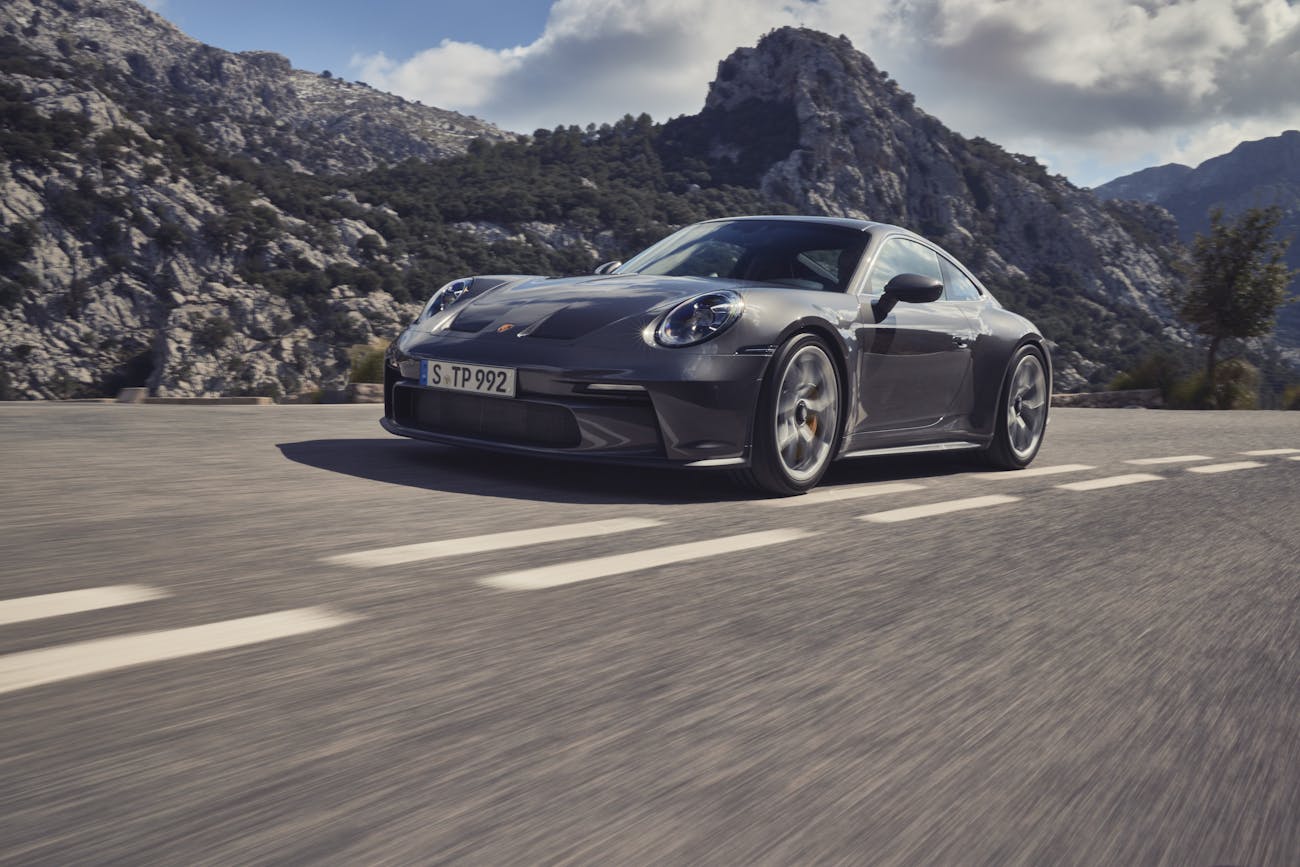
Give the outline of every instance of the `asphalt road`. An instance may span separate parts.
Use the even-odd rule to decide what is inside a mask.
[[[717,476],[567,465],[476,454],[391,438],[377,427],[375,406],[217,408],[6,404],[0,416],[0,863],[335,864],[683,864],[1294,865],[1300,862],[1300,460],[1300,453],[1242,454],[1300,447],[1300,413],[1181,413],[1132,410],[1057,410],[1034,472],[993,473],[953,460],[865,460],[837,466],[819,493],[780,507],[725,486]]]

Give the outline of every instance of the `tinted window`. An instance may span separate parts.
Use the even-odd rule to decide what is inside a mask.
[[[617,272],[672,276],[720,277],[771,283],[794,288],[837,291],[844,291],[870,238],[866,233],[850,227],[810,222],[779,220],[736,220],[690,226],[672,235],[628,261]]]
[[[891,238],[884,244],[873,265],[869,281],[869,292],[874,295],[882,294],[884,288],[893,277],[905,273],[917,274],[943,281],[937,255],[927,247],[903,238]]]
[[[980,299],[980,291],[973,281],[953,263],[941,257],[941,264],[943,269],[945,290],[944,299],[957,301],[976,300]]]

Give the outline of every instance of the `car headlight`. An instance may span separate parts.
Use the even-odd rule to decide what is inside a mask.
[[[446,284],[436,291],[425,305],[416,321],[422,321],[452,305],[468,292],[473,282],[474,277],[454,280]]]
[[[655,340],[663,346],[678,347],[696,344],[710,339],[725,330],[739,318],[744,308],[743,298],[731,291],[723,290],[695,297],[676,305],[662,320],[655,332]]]

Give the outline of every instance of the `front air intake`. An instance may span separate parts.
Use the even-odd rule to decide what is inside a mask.
[[[574,448],[580,444],[581,436],[575,417],[570,410],[562,406],[525,400],[513,400],[411,387],[399,387],[394,404],[397,424],[431,432],[504,443],[555,448]]]

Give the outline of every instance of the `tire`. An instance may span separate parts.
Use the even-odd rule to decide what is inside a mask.
[[[750,467],[737,474],[742,483],[771,494],[789,496],[805,493],[819,483],[833,459],[840,434],[841,396],[838,370],[830,350],[822,339],[809,333],[794,337],[781,347],[763,384],[756,410]]]
[[[982,454],[987,463],[1002,469],[1023,469],[1033,461],[1041,446],[1046,426],[1050,397],[1045,363],[1041,354],[1036,348],[1027,345],[1022,347],[1012,356],[999,400],[994,438]]]

